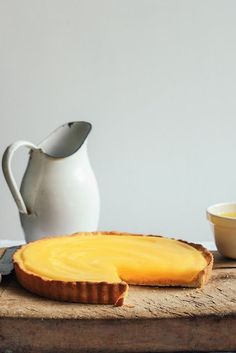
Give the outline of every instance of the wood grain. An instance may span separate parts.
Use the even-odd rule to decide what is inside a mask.
[[[13,275],[4,279],[1,285],[0,298],[0,352],[10,349],[15,353],[72,352],[153,352],[194,351],[236,351],[236,268],[223,268],[217,268],[217,262],[209,283],[202,289],[159,288],[131,286],[126,304],[122,307],[77,304],[52,301],[41,298],[26,291],[18,285]]]
[[[236,268],[236,259],[231,259],[224,257],[217,252],[218,251],[213,251],[214,261],[215,259],[213,267],[216,268]]]

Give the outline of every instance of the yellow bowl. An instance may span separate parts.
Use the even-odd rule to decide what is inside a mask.
[[[223,256],[231,258],[236,259],[236,203],[221,203],[211,206],[207,210],[207,218],[211,224],[213,231],[215,239],[216,246],[218,250]]]

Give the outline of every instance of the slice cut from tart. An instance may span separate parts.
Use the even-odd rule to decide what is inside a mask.
[[[213,263],[213,258],[211,253],[200,245],[158,236],[132,234],[113,232],[96,232],[92,233],[78,233],[68,236],[46,238],[24,245],[15,253],[13,258],[16,275],[21,285],[32,292],[48,298],[65,301],[85,303],[122,305],[128,290],[128,284],[140,285],[161,286],[201,287],[206,283],[210,276]]]

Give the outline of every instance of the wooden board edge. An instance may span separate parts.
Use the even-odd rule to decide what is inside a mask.
[[[58,320],[52,319],[48,320],[36,319],[16,319],[6,318],[0,319],[0,346],[2,351],[10,350],[16,353],[56,353],[112,352],[116,353],[121,352],[141,352],[206,351],[236,351],[236,345],[235,327],[236,323],[236,315],[231,316],[176,319],[128,319],[124,320],[120,319],[104,320],[75,320],[68,319]]]

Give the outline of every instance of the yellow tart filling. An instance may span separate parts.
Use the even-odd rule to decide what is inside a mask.
[[[75,282],[80,281],[116,283],[122,281],[132,284],[154,284],[168,279],[174,282],[190,283],[208,264],[202,253],[190,245],[184,243],[176,240],[159,237],[128,235],[107,235],[100,233],[93,235],[89,233],[85,233],[81,235],[46,238],[35,242],[29,243],[14,255],[14,259],[24,271],[31,274],[35,274],[45,279]]]

